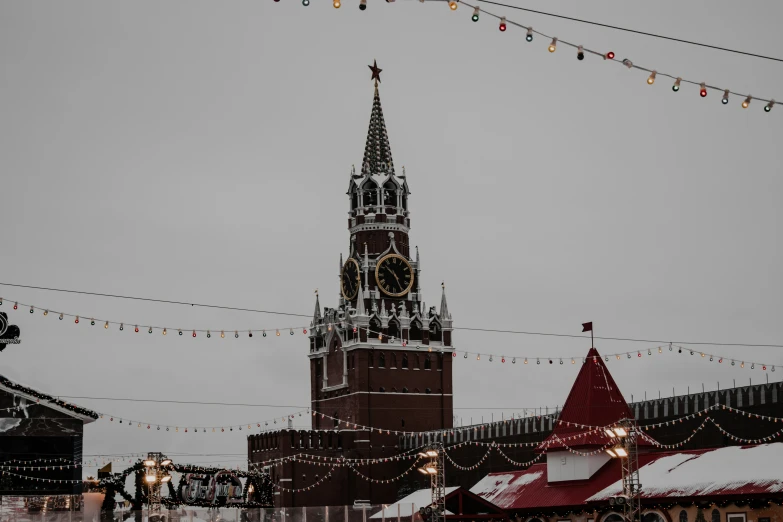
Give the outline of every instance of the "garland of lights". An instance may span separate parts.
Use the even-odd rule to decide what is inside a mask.
[[[66,464],[68,465],[50,466],[28,466],[0,465],[0,469],[24,470],[36,471],[45,470],[60,470],[73,468],[76,469],[82,466],[79,464]]]
[[[383,484],[389,484],[397,481],[402,479],[406,475],[416,468],[420,459],[417,458],[413,465],[407,469],[402,473],[390,479],[374,479],[364,474],[359,471],[353,466],[348,463],[347,467],[360,477],[365,480],[372,483]]]
[[[456,463],[448,454],[444,452],[446,459],[457,469],[463,471],[468,471],[477,469],[489,456],[495,447],[496,446],[490,446],[487,450],[483,456],[473,465],[469,466],[462,466]]]
[[[645,83],[652,86],[658,76],[667,77],[675,81],[672,87],[673,92],[678,92],[682,83],[698,85],[700,96],[705,99],[709,90],[723,91],[722,103],[725,105],[729,103],[729,95],[733,94],[745,99],[741,103],[742,108],[748,108],[753,99],[765,102],[764,111],[769,112],[776,103],[774,99],[765,99],[748,95],[737,93],[730,90],[706,84],[706,82],[693,81],[680,77],[639,66],[633,63],[628,59],[616,59],[614,51],[600,52],[585,48],[584,46],[568,42],[553,36],[547,35],[528,26],[509,20],[504,16],[500,16],[485,10],[478,6],[474,6],[459,0],[449,0],[449,5],[452,11],[456,10],[459,2],[473,9],[472,20],[477,23],[482,12],[499,20],[499,32],[505,32],[509,24],[526,30],[526,42],[533,42],[535,33],[547,39],[552,39],[548,47],[550,53],[556,52],[558,44],[568,46],[577,50],[576,58],[580,61],[584,60],[586,53],[599,57],[604,60],[624,65],[629,69],[637,69],[649,73]],[[339,0],[334,0],[335,7],[339,7]],[[302,1],[309,4],[309,0]]]
[[[212,338],[212,332],[220,332],[221,339],[232,334],[235,339],[240,339],[240,332],[249,339],[260,332],[263,338],[267,338],[267,330],[279,337],[286,329],[292,337],[300,329],[305,336],[311,333],[310,326],[289,326],[261,329],[227,329],[181,328],[157,326],[140,326],[131,322],[121,322],[96,318],[79,314],[60,312],[15,301],[12,309],[29,308],[29,313],[34,314],[36,310],[43,310],[43,316],[48,316],[50,312],[55,315],[59,314],[59,319],[73,318],[76,325],[88,317],[92,326],[102,324],[105,330],[112,326],[118,326],[119,331],[124,331],[126,324],[133,325],[134,332],[139,333],[144,329],[150,334],[157,330],[166,336],[169,330],[178,332],[179,337],[189,332],[193,339],[200,333],[205,333],[207,338]],[[476,360],[481,360],[482,355],[491,363],[498,357],[501,363],[507,363],[507,357],[503,355],[455,350],[445,350],[441,347],[433,347],[426,345],[415,345],[416,350],[427,348],[428,352],[451,353],[454,359],[460,352],[465,360],[475,355]],[[563,366],[568,359],[573,366],[580,359],[584,365],[588,359],[582,356],[561,358],[541,357],[515,357],[510,357],[511,364],[516,364],[517,358],[522,359],[525,366],[534,360],[538,366],[545,362],[553,366],[556,360]],[[669,343],[667,351],[672,352],[675,346],[680,354],[685,350],[692,355],[699,353],[702,358],[712,361],[716,359],[722,364],[726,359],[734,367],[738,362],[743,369],[746,362],[721,355],[698,351]],[[638,359],[643,357],[642,349],[633,351],[613,353],[603,356],[608,363],[610,358],[631,360],[635,354]],[[400,339],[363,327],[369,337],[377,336],[379,340],[386,339],[393,342]],[[761,362],[747,361],[754,370],[757,364],[763,372],[769,367],[773,373],[777,366]],[[652,356],[654,349],[659,354],[664,353],[662,345],[647,349],[647,355]],[[402,347],[408,346],[408,341],[401,339]],[[358,333],[358,326],[353,326],[353,331]],[[338,324],[327,324],[329,329]],[[0,296],[0,306],[4,299]],[[340,325],[344,328],[345,324]]]
[[[287,488],[276,483],[268,479],[272,486],[277,489],[284,492],[295,493],[303,492],[308,491],[322,484],[326,480],[331,478],[333,470],[339,466],[334,465],[327,473],[324,477],[321,478],[311,485],[300,488]]]
[[[75,461],[70,459],[60,458],[55,458],[51,459],[34,459],[28,460],[12,459],[8,460],[0,461],[0,465],[14,464],[25,464],[42,462],[45,463],[54,463],[59,462],[71,464],[79,464]]]
[[[91,410],[63,401],[51,396],[37,391],[19,384],[15,383],[0,375],[0,385],[10,389],[36,398],[38,403],[42,400],[81,415],[97,419],[99,414]]]
[[[28,480],[32,481],[49,483],[68,484],[73,484],[82,483],[83,481],[79,479],[52,479],[46,478],[34,477],[18,474],[3,470],[0,470],[0,474],[7,475]]]
[[[518,467],[524,467],[526,468],[533,464],[542,458],[546,454],[543,452],[539,453],[538,455],[529,461],[525,462],[519,462],[512,459],[501,450],[500,448],[496,447],[496,451],[502,456],[511,464]]]

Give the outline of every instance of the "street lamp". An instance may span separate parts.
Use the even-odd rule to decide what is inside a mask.
[[[627,437],[628,433],[626,429],[621,426],[615,426],[617,427],[607,428],[604,430],[607,436],[611,438],[622,438]]]

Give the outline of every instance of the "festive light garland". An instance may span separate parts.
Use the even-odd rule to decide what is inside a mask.
[[[97,419],[99,414],[91,410],[63,401],[51,396],[13,382],[0,375],[0,385],[18,392],[28,395],[36,397],[38,404],[42,400],[81,415]]]
[[[83,481],[79,479],[54,479],[34,477],[18,474],[3,470],[0,470],[0,474],[7,475],[32,481],[49,483],[68,484],[73,484],[82,483]]]
[[[351,465],[346,466],[353,471],[356,475],[365,480],[372,483],[381,484],[389,484],[397,481],[402,479],[406,475],[416,468],[418,465],[420,458],[417,458],[415,462],[408,468],[404,472],[390,479],[374,479],[358,471],[355,467]]]
[[[0,465],[0,469],[6,469],[19,471],[20,469],[23,470],[37,471],[42,470],[58,470],[82,468],[81,464],[62,464],[64,465],[46,466],[29,466],[7,465]]]
[[[548,39],[553,39],[547,49],[551,53],[556,52],[558,43],[573,48],[577,50],[577,59],[580,61],[584,60],[585,53],[600,57],[605,61],[610,61],[624,65],[629,69],[636,69],[648,73],[646,83],[652,86],[659,75],[674,80],[673,91],[678,92],[682,82],[694,85],[699,85],[701,98],[706,97],[708,90],[724,91],[724,105],[728,103],[728,93],[745,98],[741,105],[745,109],[750,105],[751,100],[755,99],[765,103],[764,111],[769,112],[776,103],[774,99],[765,99],[749,95],[737,93],[730,90],[706,84],[705,82],[692,81],[681,77],[646,68],[635,64],[626,58],[622,60],[615,58],[615,52],[600,52],[586,48],[582,45],[571,43],[535,30],[531,27],[509,20],[505,17],[490,12],[478,6],[471,5],[463,1],[453,0],[454,4],[458,2],[473,9],[472,20],[476,23],[480,17],[480,13],[484,13],[495,18],[499,19],[499,32],[505,32],[509,24],[526,30],[526,40],[532,43],[534,33]]]

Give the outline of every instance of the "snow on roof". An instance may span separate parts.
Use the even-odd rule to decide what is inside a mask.
[[[398,504],[400,517],[409,517],[418,513],[419,508],[427,506],[431,504],[432,497],[430,488],[425,488],[414,492],[393,504],[388,505],[380,511],[369,517],[371,519],[395,519],[398,515]],[[459,488],[457,487],[446,487],[444,496],[446,496]],[[447,515],[453,514],[447,511]]]
[[[72,416],[80,419],[86,424],[94,421],[99,417],[98,413],[88,409],[59,399],[10,380],[2,375],[0,375],[0,391],[4,391],[8,393],[22,397],[31,402],[22,408],[27,407],[44,401],[44,405]]]
[[[783,492],[783,442],[746,447],[725,447],[698,453],[691,452],[665,455],[643,466],[639,470],[643,498],[670,497],[691,497],[721,495],[779,493]],[[622,482],[618,481],[588,498],[588,502],[604,500],[622,492]]]
[[[515,496],[517,490],[537,480],[544,474],[543,470],[526,473],[503,473],[491,474],[486,476],[470,489],[471,492],[480,496],[486,500],[502,507],[506,504],[506,500],[510,493]]]

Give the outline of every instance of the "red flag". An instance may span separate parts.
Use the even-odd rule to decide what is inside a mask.
[[[592,322],[588,322],[582,324],[583,329],[582,332],[586,332],[591,331],[592,333],[593,327]]]

